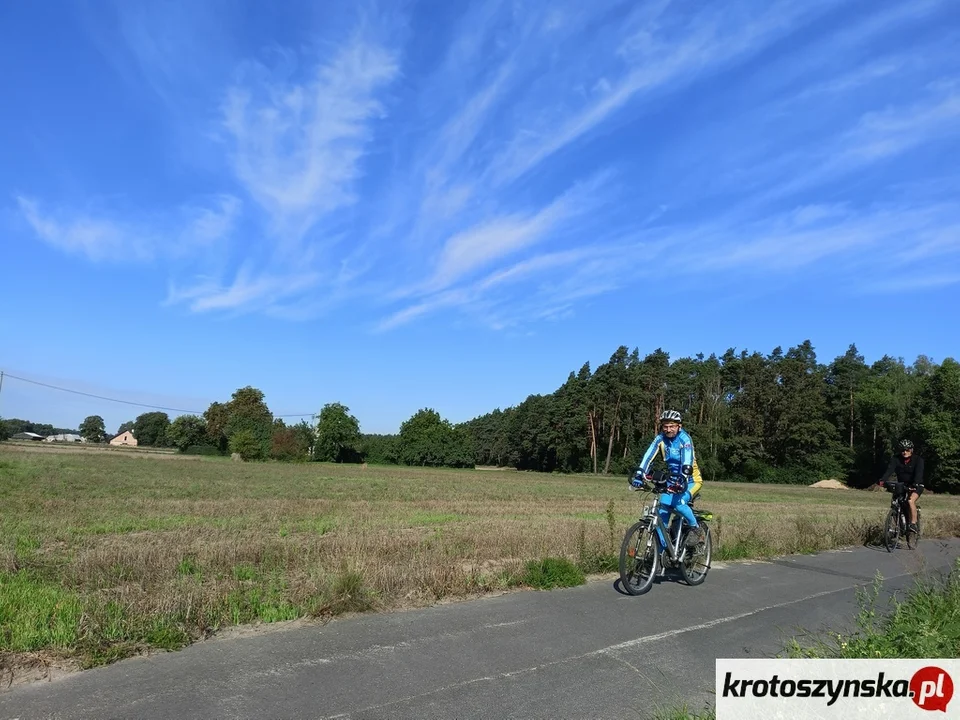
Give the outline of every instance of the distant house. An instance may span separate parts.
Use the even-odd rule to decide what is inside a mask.
[[[109,441],[109,445],[122,446],[120,445],[133,446],[137,446],[137,441],[132,432],[128,430],[115,437]]]
[[[11,439],[16,440],[44,441],[44,436],[31,432],[22,432],[13,435]]]
[[[68,433],[66,434],[57,434],[48,436],[45,438],[46,442],[86,442],[84,438],[77,434]]]

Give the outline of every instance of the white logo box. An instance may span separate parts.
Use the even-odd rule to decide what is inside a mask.
[[[821,719],[885,718],[938,720],[944,718],[960,718],[960,660],[956,659],[822,659],[716,659],[716,720]]]

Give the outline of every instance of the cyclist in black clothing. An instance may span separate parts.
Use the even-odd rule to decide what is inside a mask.
[[[910,532],[918,532],[916,523],[917,515],[916,501],[922,493],[924,487],[923,482],[924,462],[922,457],[914,456],[913,449],[913,443],[909,440],[905,439],[900,442],[900,457],[893,456],[879,484],[887,487],[893,494],[909,493],[908,500],[910,511],[909,528]],[[897,482],[887,484],[890,479],[895,473]]]

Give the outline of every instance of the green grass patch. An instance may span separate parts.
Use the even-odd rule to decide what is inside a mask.
[[[189,556],[182,559],[178,565],[177,570],[178,574],[184,576],[201,576],[201,570],[198,562],[196,558]]]
[[[619,571],[619,555],[598,553],[593,553],[579,557],[577,565],[584,573],[591,574],[599,574]]]
[[[96,535],[108,535],[126,533],[150,531],[159,532],[178,529],[189,526],[196,521],[192,518],[181,515],[173,515],[162,517],[142,517],[131,515],[126,515],[102,521],[93,521],[82,528],[81,533]]]
[[[572,587],[584,584],[586,580],[583,570],[573,563],[565,558],[548,557],[541,560],[531,560],[526,564],[523,582],[528,586],[540,589],[549,589],[561,587]]]
[[[319,614],[330,614],[337,615],[349,612],[363,612],[373,609],[375,605],[375,593],[367,587],[362,574],[354,570],[343,569],[335,578],[330,589],[329,598],[321,608]]]
[[[233,577],[237,580],[243,582],[251,582],[257,580],[260,575],[256,567],[250,564],[242,564],[233,567]]]
[[[76,646],[79,638],[79,627],[84,608],[82,599],[75,593],[44,581],[28,570],[20,570],[16,572],[0,572],[0,649],[10,652],[28,652],[48,649],[68,650]]]
[[[258,622],[271,622],[292,620],[302,616],[305,612],[286,600],[284,582],[279,577],[273,577],[268,582],[249,587],[235,589],[228,594],[225,600],[227,616],[232,624],[237,625]]]
[[[173,649],[183,647],[191,641],[189,635],[177,618],[172,616],[137,617],[130,615],[117,601],[100,602],[63,589],[30,571],[23,570],[13,573],[0,573],[0,652],[17,653],[44,651],[77,657],[82,667],[91,667],[129,656],[142,647]]]
[[[419,511],[410,515],[407,521],[410,527],[428,526],[443,525],[463,519],[461,515],[452,513],[446,513]]]
[[[605,519],[605,514],[600,512],[577,512],[570,515],[575,519],[588,520],[601,520]]]
[[[337,523],[335,519],[328,517],[318,517],[307,521],[304,524],[305,529],[321,537],[334,531],[337,527]]]
[[[718,542],[713,551],[714,560],[725,561],[767,557],[775,553],[768,543],[755,533],[749,532],[729,542]]]

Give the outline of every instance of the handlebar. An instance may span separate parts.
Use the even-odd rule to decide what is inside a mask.
[[[877,484],[896,496],[903,495],[907,495],[911,492],[922,490],[924,486],[920,484],[912,486],[901,482],[898,480],[892,479],[887,481],[879,480]]]
[[[681,494],[686,490],[686,484],[680,480],[674,480],[673,476],[662,471],[655,471],[644,478],[644,485],[640,488],[634,488],[658,493]],[[633,477],[630,481],[631,488],[633,488]]]

